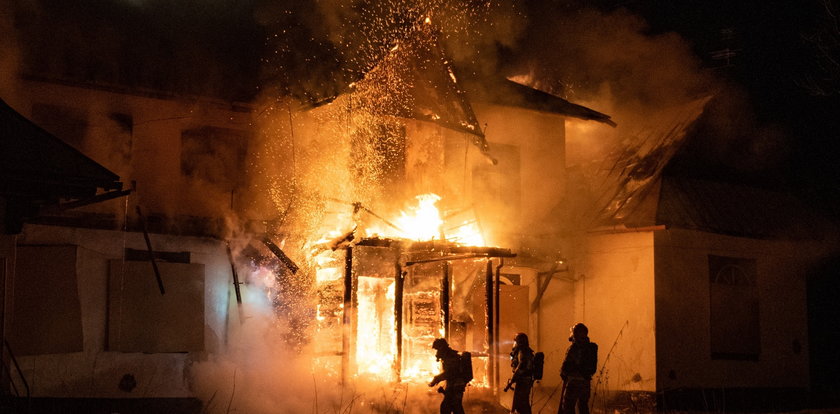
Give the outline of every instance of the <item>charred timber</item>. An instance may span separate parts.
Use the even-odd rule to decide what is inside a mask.
[[[382,221],[386,224],[400,232],[405,232],[397,226],[368,208],[364,206],[359,202],[353,203],[354,210],[354,214],[361,210],[377,218]]]
[[[141,226],[147,248],[148,254],[148,260],[151,262],[156,279],[161,295],[165,295],[165,290],[161,275],[155,259],[154,252],[147,229],[145,218],[142,213],[140,206],[138,205],[136,209]]]
[[[352,302],[353,274],[352,276],[353,262],[353,249],[348,247],[345,251],[344,281],[343,306],[342,318],[344,327],[342,330],[342,382],[346,382],[349,377],[351,344],[350,339],[350,330],[352,326],[351,311]]]
[[[552,265],[551,269],[547,272],[542,272],[538,273],[538,277],[545,277],[539,284],[537,294],[531,306],[531,313],[536,312],[539,307],[541,299],[553,277],[554,274],[560,272],[559,268],[559,264],[556,260]]]
[[[263,237],[262,241],[277,258],[295,275],[299,269],[299,268],[272,240],[267,237]]]
[[[494,356],[493,361],[494,365],[495,379],[494,389],[498,389],[500,385],[500,365],[499,356],[501,355],[499,346],[500,342],[499,332],[500,320],[500,271],[504,264],[504,259],[500,257],[499,262],[495,269],[494,282],[494,302],[495,306],[494,311],[494,329],[493,350],[492,352]]]
[[[444,337],[448,342],[450,339],[450,322],[451,318],[450,311],[450,268],[448,262],[445,262],[442,267],[443,269],[441,285],[441,306],[443,315]]]
[[[403,296],[405,273],[399,263],[395,263],[395,319],[396,343],[396,359],[395,363],[397,380],[400,382],[402,362],[402,341],[403,325],[402,321],[403,317],[403,305],[404,301]]]
[[[356,229],[351,230],[332,240],[325,245],[325,247],[333,251],[337,250],[339,248],[344,248],[348,246],[355,238],[355,233]]]
[[[242,304],[242,301],[240,287],[240,283],[236,269],[232,253],[229,242],[226,245],[227,253],[231,268],[233,282],[237,304]]]
[[[491,258],[495,256],[489,256],[485,254],[466,254],[464,255],[451,255],[434,257],[430,258],[411,260],[405,262],[405,266],[411,266],[417,264],[439,262],[446,262],[458,260],[465,260],[477,258]]]
[[[490,356],[488,359],[488,380],[491,385],[496,384],[495,377],[495,366],[494,361],[495,357],[494,348],[494,320],[493,316],[495,312],[493,290],[494,292],[493,279],[493,272],[492,261],[488,260],[486,266],[485,280],[486,322],[486,329],[488,344],[488,352]],[[494,394],[496,391],[495,386],[494,389]]]
[[[380,238],[364,238],[355,243],[356,246],[381,247],[395,247],[407,253],[422,252],[439,252],[443,254],[480,254],[489,257],[515,257],[516,253],[512,253],[510,249],[504,248],[480,246],[463,246],[451,242],[435,241],[427,241],[419,242],[402,239]]]

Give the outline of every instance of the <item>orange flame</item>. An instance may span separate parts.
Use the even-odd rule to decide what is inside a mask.
[[[400,216],[392,221],[397,228],[389,227],[384,225],[372,226],[366,229],[367,234],[372,235],[407,239],[419,241],[444,240],[464,245],[479,246],[485,245],[484,237],[475,222],[465,221],[455,226],[449,227],[451,234],[444,230],[447,226],[436,204],[442,198],[436,194],[426,193],[415,197],[418,201],[416,206],[409,207],[407,210],[401,211]]]
[[[429,347],[431,340],[444,334],[442,325],[432,331],[404,329],[402,338],[396,338],[394,309],[395,303],[395,283],[393,278],[359,274],[357,280],[357,295],[355,353],[355,375],[380,381],[395,381],[396,349],[397,341],[403,341],[403,355],[400,376],[402,381],[426,383],[439,369],[433,352]],[[446,223],[436,205],[442,197],[431,193],[416,196],[417,204],[401,212],[398,217],[383,222],[378,226],[371,225],[356,232],[359,237],[374,236],[407,239],[420,241],[443,240],[464,245],[477,246],[486,245],[475,220],[458,223]],[[349,215],[338,215],[333,219],[344,224],[337,230],[331,231],[320,240],[311,244],[316,278],[319,288],[335,293],[339,292],[344,270],[343,255],[334,253],[335,246],[325,248],[330,242],[341,238],[348,228],[356,225]],[[325,331],[319,332],[328,342],[330,337],[335,340],[334,330],[342,324],[340,315],[344,309],[339,303],[324,309],[319,303],[316,318]],[[424,292],[419,294],[415,300],[436,301],[437,297]]]

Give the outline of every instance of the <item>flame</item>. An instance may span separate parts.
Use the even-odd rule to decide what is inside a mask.
[[[330,255],[319,255],[315,257],[316,281],[321,282],[326,282],[337,281],[343,277],[342,269],[335,258]]]
[[[402,211],[400,217],[395,220],[395,224],[402,230],[402,237],[415,240],[424,241],[440,238],[443,221],[440,216],[440,212],[435,205],[441,198],[435,194],[424,194],[416,197],[418,201],[418,206],[410,209],[410,212]]]
[[[464,245],[477,246],[485,246],[485,240],[475,220],[464,220],[459,224],[452,226],[447,225],[436,205],[442,198],[433,192],[416,196],[417,205],[401,211],[399,217],[393,220],[394,226],[372,225],[366,229],[366,234],[373,236],[409,239],[419,241],[444,240]]]
[[[458,82],[456,77],[455,74],[451,68],[448,68],[448,72],[450,77],[453,81],[453,82],[457,83]]]
[[[395,279],[381,275],[357,274],[356,293],[354,358],[356,376],[386,382],[395,382],[398,367],[400,374],[400,380],[406,382],[425,383],[441,369],[430,346],[433,339],[444,336],[443,321],[439,311],[441,305],[439,283],[417,288],[414,292],[403,291],[404,315],[414,315],[415,322],[404,321],[402,338],[396,338],[395,303]],[[315,317],[319,327],[316,335],[324,348],[323,363],[340,368],[335,352],[341,348],[341,329],[347,329],[343,321],[344,307],[342,301],[344,266],[344,254],[336,249],[336,240],[344,240],[352,245],[353,240],[373,235],[421,241],[443,240],[464,245],[477,246],[485,245],[477,220],[454,220],[456,216],[462,218],[465,210],[450,215],[447,223],[437,206],[442,197],[432,193],[415,196],[416,204],[400,212],[398,217],[379,220],[379,227],[370,226],[357,230],[356,238],[346,241],[347,229],[355,228],[357,221],[349,214],[330,216],[331,221],[337,228],[309,245],[321,302],[317,306]],[[397,367],[397,341],[402,341],[401,366]]]
[[[395,284],[393,279],[359,276],[358,281],[358,319],[356,345],[357,375],[364,375],[385,381],[394,381],[394,366],[396,354],[395,321],[394,310],[395,298]]]
[[[449,240],[462,245],[475,246],[484,246],[485,242],[484,238],[476,222],[474,221],[465,221],[454,229],[454,231],[447,232],[447,240]]]

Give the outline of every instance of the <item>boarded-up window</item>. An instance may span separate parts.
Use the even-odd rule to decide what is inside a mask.
[[[191,178],[198,179],[214,184],[221,190],[230,191],[237,187],[245,175],[244,171],[247,146],[248,134],[244,132],[230,129],[213,127],[202,127],[183,131],[181,138],[181,173]]]
[[[752,259],[737,258],[709,255],[710,293],[710,323],[711,359],[757,360],[761,349],[759,316],[759,302],[757,284],[756,261]]]
[[[77,149],[82,150],[88,126],[87,117],[86,113],[79,109],[57,105],[35,103],[32,109],[32,121],[44,129]]]
[[[77,246],[18,246],[16,254],[16,260],[12,293],[12,311],[9,333],[9,341],[16,355],[29,355],[79,352],[83,351],[83,340],[80,303],[78,294],[76,266],[77,258]]]
[[[108,318],[108,349],[113,351],[158,353],[200,351],[204,349],[204,264],[169,263],[161,262],[158,265],[165,288],[165,295],[160,293],[152,265],[149,261],[121,261],[115,260],[110,262]]]

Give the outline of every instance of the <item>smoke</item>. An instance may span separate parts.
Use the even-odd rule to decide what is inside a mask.
[[[224,351],[210,354],[207,360],[194,363],[189,371],[194,394],[204,401],[206,413],[240,412],[257,413],[288,412],[312,412],[317,382],[306,360],[287,344],[283,323],[277,320],[265,295],[259,287],[243,289],[243,304],[238,312],[239,326],[230,329],[227,347]],[[329,398],[329,387],[324,386],[324,392],[321,398]]]
[[[399,135],[401,126],[395,124],[393,119],[376,112],[384,102],[412,105],[405,95],[409,88],[393,73],[402,62],[398,62],[391,68],[378,68],[381,82],[367,83],[365,93],[355,91],[356,98],[339,99],[304,116],[290,108],[298,106],[279,96],[289,96],[306,104],[330,102],[377,66],[396,47],[404,46],[426,19],[436,31],[449,59],[471,67],[497,67],[496,48],[500,45],[512,45],[524,28],[524,16],[517,2],[464,2],[391,0],[386,2],[334,0],[314,3],[287,3],[267,2],[257,7],[257,21],[263,25],[268,36],[263,64],[263,93],[260,99],[262,111],[257,123],[265,136],[260,138],[262,151],[256,168],[270,185],[276,207],[291,226],[286,233],[311,234],[320,224],[316,218],[330,211],[350,211],[349,203],[359,201],[370,207],[381,199],[381,183],[394,173],[388,170],[390,163],[382,159],[386,154],[400,156],[397,148],[376,148],[384,145],[373,138],[384,134],[378,128],[385,126],[387,136]],[[361,100],[374,103],[363,108],[358,107]],[[401,194],[391,193],[392,202],[400,198]]]
[[[248,276],[249,283],[243,286],[243,304],[231,312],[230,326],[223,350],[209,354],[205,360],[193,362],[188,371],[191,391],[204,402],[203,412],[210,414],[237,412],[254,413],[303,413],[385,412],[418,413],[434,412],[440,396],[423,384],[393,384],[367,380],[362,377],[350,376],[346,382],[341,382],[340,365],[323,362],[340,360],[340,356],[318,354],[318,343],[301,343],[288,337],[293,330],[289,319],[277,313],[273,302],[265,293],[273,282],[274,273],[256,270]]]
[[[20,59],[16,33],[14,29],[13,8],[11,5],[12,0],[0,0],[0,48],[3,52],[0,55],[0,97],[8,102],[12,100],[16,92],[16,79]]]
[[[375,165],[355,165],[351,145],[383,119],[356,112],[351,118],[347,103],[339,100],[302,116],[297,105],[331,100],[372,68],[422,20],[428,16],[443,35],[444,47],[455,63],[469,71],[494,75],[503,70],[520,81],[611,115],[619,125],[617,129],[572,122],[567,139],[571,166],[603,167],[602,159],[643,147],[643,141],[697,118],[708,95],[720,93],[717,110],[707,112],[708,130],[722,141],[712,141],[709,155],[733,164],[738,153],[749,155],[754,170],[777,162],[785,141],[777,129],[762,127],[749,115],[740,100],[719,92],[729,88],[703,68],[686,41],[673,33],[651,34],[644,20],[624,10],[605,12],[582,7],[564,8],[552,2],[409,0],[248,1],[200,0],[177,2],[162,0],[65,1],[40,0],[40,7],[18,8],[1,2],[0,37],[0,89],[13,87],[18,67],[105,84],[117,84],[189,94],[207,94],[233,100],[251,100],[259,91],[255,126],[261,130],[248,154],[250,195],[244,204],[257,215],[269,211],[266,229],[287,241],[284,250],[305,268],[311,234],[324,235],[324,216],[352,213],[351,202],[374,203],[377,189],[353,178],[356,170],[370,171]],[[377,395],[378,402],[395,399],[378,385],[337,387],[337,380],[315,370],[313,350],[288,339],[293,322],[278,313],[262,288],[253,287],[244,300],[238,328],[232,329],[227,348],[193,365],[191,372],[196,394],[206,402],[209,412],[338,412],[365,399],[358,395]],[[39,58],[27,61],[17,52],[18,38],[25,38]],[[16,33],[10,11],[18,9],[27,25]],[[211,199],[208,203],[227,206],[229,200]],[[757,142],[748,131],[764,130]]]
[[[426,0],[421,1],[405,0],[375,1],[330,0],[313,3],[266,3],[257,9],[257,19],[264,27],[268,37],[264,62],[264,78],[270,91],[278,89],[305,102],[317,102],[332,98],[345,91],[348,84],[358,80],[371,69],[395,46],[405,39],[417,24],[428,18],[443,35],[443,43],[449,55],[456,63],[476,67],[497,67],[496,49],[501,45],[511,45],[519,36],[525,24],[524,16],[517,2],[508,0],[495,2]]]
[[[566,202],[568,208],[579,211],[603,208],[607,202],[619,203],[635,189],[664,172],[729,181],[767,181],[789,156],[790,145],[787,133],[779,126],[760,122],[746,92],[703,64],[695,54],[689,42],[674,32],[653,32],[644,19],[625,9],[605,11],[577,4],[560,5],[548,2],[529,3],[529,26],[509,59],[508,74],[514,80],[551,93],[610,115],[619,126],[614,129],[596,127],[589,122],[568,122],[566,140],[570,182],[577,192]],[[620,175],[644,173],[644,179]]]
[[[640,117],[631,114],[654,113],[658,110],[682,104],[715,91],[717,82],[709,72],[702,69],[699,60],[693,53],[688,42],[675,33],[651,34],[644,19],[623,9],[605,12],[590,8],[534,8],[530,12],[541,16],[534,16],[524,41],[520,42],[512,72],[528,80],[532,86],[574,101],[591,103],[597,109],[630,121]]]
[[[732,87],[720,92],[708,105],[705,111],[696,124],[692,135],[701,139],[689,140],[678,156],[680,163],[674,165],[673,170],[683,175],[716,180],[737,179],[749,184],[764,186],[778,186],[783,181],[778,174],[792,152],[791,133],[779,123],[760,121],[751,107],[749,96],[740,88]]]
[[[459,2],[394,0],[385,2],[369,1],[332,0],[299,6],[273,4],[273,9],[264,8],[262,16],[269,38],[264,70],[276,74],[266,82],[277,81],[287,93],[304,101],[315,102],[330,99],[346,90],[346,85],[357,80],[379,62],[391,48],[405,39],[414,24],[427,16],[441,30],[444,47],[456,66],[465,72],[492,77],[504,74],[518,81],[608,114],[620,125],[618,129],[596,131],[595,135],[569,134],[569,161],[571,166],[599,160],[613,152],[637,145],[654,130],[674,122],[675,111],[698,100],[718,95],[713,104],[754,119],[752,107],[738,87],[723,80],[703,65],[687,41],[674,32],[654,33],[643,18],[625,9],[604,11],[573,2]],[[746,155],[749,159],[733,170],[765,171],[783,162],[788,148],[787,139],[781,128],[751,122],[730,123],[720,109],[701,118],[717,136],[706,146],[715,146],[720,151],[705,151],[714,163],[727,163]],[[269,86],[264,91],[278,92]]]
[[[368,1],[335,0],[319,2],[319,10],[326,18],[330,39],[347,58],[348,63],[364,71],[371,68],[393,46],[401,41],[412,26],[428,17],[444,34],[448,51],[455,61],[477,60],[480,54],[490,52],[497,44],[511,45],[518,37],[525,23],[519,5],[512,1],[483,2],[475,1],[450,2],[439,0],[414,1],[410,0]],[[496,57],[487,55],[490,60]]]

